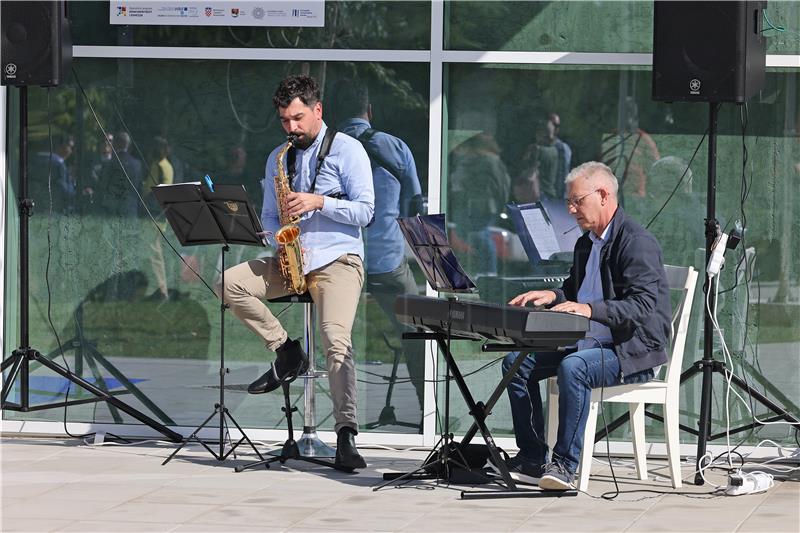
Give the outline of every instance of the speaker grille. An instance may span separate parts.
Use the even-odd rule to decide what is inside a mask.
[[[50,86],[57,85],[69,67],[70,49],[65,55],[62,44],[62,37],[69,47],[68,23],[63,17],[63,2],[2,1],[0,5],[2,24],[2,81],[4,85],[15,85],[20,86],[33,85]]]
[[[669,101],[726,101],[741,102],[754,95],[763,87],[765,66],[766,40],[761,34],[761,12],[766,2],[656,1],[654,9],[653,84],[653,99]]]

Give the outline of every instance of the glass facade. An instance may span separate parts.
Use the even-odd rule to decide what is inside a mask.
[[[428,65],[423,64],[218,61],[189,61],[106,59],[76,59],[72,81],[56,89],[29,89],[30,150],[29,193],[37,207],[30,221],[30,314],[32,346],[61,360],[59,340],[71,367],[77,365],[86,377],[109,376],[103,368],[109,361],[133,382],[122,389],[140,389],[168,418],[162,421],[192,427],[215,402],[219,364],[219,304],[211,289],[217,283],[221,266],[221,246],[181,247],[148,189],[158,182],[198,182],[208,173],[215,183],[243,183],[259,214],[264,186],[274,187],[272,178],[262,184],[267,153],[286,139],[270,100],[279,80],[288,73],[307,71],[330,88],[340,79],[358,76],[369,86],[374,126],[387,129],[405,140],[417,160],[424,195],[427,190]],[[396,353],[402,366],[391,401],[399,416],[414,422],[400,431],[420,432],[421,409],[414,386],[423,391],[421,381],[412,384],[404,374],[406,348],[373,294],[365,290],[353,334],[363,406],[363,424],[378,421]],[[281,423],[280,395],[247,396],[246,384],[265,371],[272,356],[231,314],[227,312],[226,363],[230,368],[228,406],[242,424],[258,428]],[[59,397],[66,385],[40,368],[31,375],[38,399]],[[303,314],[300,306],[273,304],[293,338],[302,336]],[[82,406],[69,408],[70,421],[113,421],[115,416],[104,407]],[[272,252],[235,245],[225,258],[227,267]],[[105,135],[112,135],[126,172],[122,171],[103,141]],[[16,313],[7,314],[8,346],[16,345]],[[53,152],[67,157],[47,175],[51,144]],[[51,410],[34,413],[33,418],[59,419],[63,414]],[[318,410],[331,412],[326,394],[319,394]],[[332,110],[324,115],[333,127],[338,119]],[[322,429],[332,428],[332,418],[323,417]],[[327,390],[327,380],[320,380],[320,390]],[[16,300],[8,292],[9,307]],[[381,423],[372,429],[386,431]],[[131,139],[123,151],[124,137]],[[135,396],[130,401],[142,409]],[[265,411],[265,401],[275,405]],[[324,357],[316,365],[324,369]]]
[[[412,152],[429,211],[447,213],[450,243],[486,301],[505,302],[523,290],[557,285],[568,267],[569,253],[532,265],[518,238],[506,204],[545,199],[560,209],[565,171],[587,160],[603,160],[618,173],[623,208],[657,235],[667,263],[704,269],[708,105],[652,102],[650,67],[615,64],[613,54],[596,65],[555,65],[530,62],[500,63],[450,61],[449,51],[647,53],[652,51],[652,2],[445,2],[441,21],[429,2],[326,2],[326,28],[206,28],[109,25],[107,2],[72,2],[73,42],[104,47],[103,58],[76,54],[73,77],[57,89],[29,89],[30,195],[37,205],[30,221],[30,345],[92,380],[122,394],[121,398],[166,424],[194,427],[207,416],[218,398],[220,310],[212,290],[221,270],[220,246],[180,247],[145,186],[160,181],[198,181],[207,173],[218,183],[243,183],[254,205],[261,206],[265,155],[285,139],[270,101],[276,84],[286,74],[304,72],[317,77],[323,88],[324,117],[330,126],[340,119],[330,97],[337,80],[360,77],[369,87],[374,127],[403,138]],[[768,68],[766,88],[745,106],[723,104],[719,116],[716,206],[721,228],[745,227],[743,241],[726,255],[717,314],[737,372],[769,397],[796,414],[800,403],[800,253],[798,191],[800,180],[800,68]],[[392,298],[368,284],[363,292],[353,332],[362,433],[420,434],[425,399],[422,370],[437,378],[432,400],[443,406],[443,360],[434,363],[418,341],[402,341],[385,303]],[[247,396],[245,386],[264,371],[272,355],[228,312],[225,331],[227,407],[246,428],[285,428],[279,394]],[[4,354],[19,345],[17,172],[18,90],[8,89],[8,118]],[[165,59],[150,50],[133,59],[114,57],[115,46],[292,49],[306,60]],[[476,399],[485,400],[500,378],[499,354],[481,352],[479,343],[454,342],[453,349]],[[800,6],[790,2],[769,2],[769,21],[787,31],[769,30],[768,53],[798,56]],[[63,398],[67,384],[44,369],[34,368],[31,379],[32,402]],[[67,419],[73,422],[135,422],[100,403],[69,407]],[[702,356],[702,288],[698,288],[684,361],[687,368]],[[701,382],[695,377],[681,390],[681,423],[696,428]],[[796,438],[789,426],[778,424],[736,435],[751,445],[766,437],[787,444]],[[731,399],[731,426],[749,423],[751,405],[759,419],[771,416],[745,396]],[[496,437],[513,436],[508,403],[502,396],[488,422]],[[303,334],[300,307],[270,304],[293,338]],[[333,428],[326,378],[317,384],[317,421],[322,430]],[[451,429],[462,434],[472,422],[456,390],[451,390]],[[2,413],[5,420],[62,420],[63,410]],[[715,379],[714,432],[724,430],[724,382]],[[105,147],[108,133],[119,143],[129,136],[124,173]],[[435,62],[382,60],[381,52],[429,51]],[[270,251],[235,245],[225,257],[227,267]],[[337,60],[319,61],[317,48],[340,52]],[[424,278],[412,263],[413,286],[424,292]],[[302,386],[292,386],[293,399],[302,410]],[[372,52],[370,58],[354,61],[346,51]],[[660,432],[660,424],[648,420],[650,435]],[[51,151],[66,157],[48,166]],[[626,425],[613,434],[627,440]],[[724,357],[717,338],[714,358]],[[71,388],[70,399],[87,396]]]
[[[561,118],[556,138],[569,145],[572,167],[589,160],[602,160],[614,170],[621,184],[620,201],[626,212],[648,227],[662,243],[665,263],[704,270],[705,220],[707,195],[707,150],[708,104],[661,104],[650,100],[650,70],[645,68],[577,67],[530,65],[457,64],[447,66],[445,92],[448,96],[446,135],[447,170],[443,180],[451,240],[469,274],[477,281],[481,299],[503,303],[525,290],[552,287],[556,278],[567,275],[572,255],[531,264],[515,232],[507,204],[564,197],[554,186],[563,181],[563,171],[554,162],[560,153],[552,136],[552,114]],[[740,225],[746,227],[744,241],[728,255],[721,279],[717,316],[737,369],[745,368],[754,388],[781,396],[794,411],[800,401],[798,355],[800,327],[792,288],[800,281],[798,269],[789,258],[796,254],[800,241],[789,229],[800,223],[800,213],[791,198],[797,196],[800,149],[798,138],[798,72],[770,71],[762,97],[750,101],[747,106],[723,105],[719,114],[716,204],[717,218],[726,233]],[[702,357],[702,296],[699,288],[685,354],[685,368]],[[685,383],[682,394],[686,426],[696,427],[700,378]],[[483,354],[477,345],[460,346],[459,360],[475,361],[475,369],[496,358],[496,354]],[[786,425],[763,428],[758,436],[786,437],[792,432]],[[735,402],[735,427],[751,419],[744,405]],[[491,421],[508,420],[507,403],[499,402]],[[716,402],[723,402],[724,383],[715,383]],[[488,378],[479,373],[470,379],[482,383]],[[724,358],[718,340],[715,358]],[[561,200],[552,208],[566,210]],[[493,367],[499,380],[500,367]]]
[[[534,1],[459,1],[446,3],[445,50],[492,50],[513,51],[652,53],[653,1],[590,1],[560,2]],[[768,38],[767,54],[797,54],[800,50],[800,36],[796,29],[796,22],[800,17],[800,5],[790,1],[769,1],[763,27]]]

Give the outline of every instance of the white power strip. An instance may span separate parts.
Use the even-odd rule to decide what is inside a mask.
[[[728,235],[724,233],[720,233],[717,237],[712,246],[712,252],[707,267],[707,273],[712,277],[718,275],[724,263],[724,256],[728,239]]]
[[[725,492],[726,495],[733,496],[761,493],[774,486],[774,480],[772,475],[764,472],[746,472],[739,471],[729,475],[729,482]]]

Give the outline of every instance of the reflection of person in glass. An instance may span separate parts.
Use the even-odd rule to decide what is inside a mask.
[[[74,137],[70,134],[63,133],[55,136],[52,152],[48,146],[40,151],[36,152],[31,162],[31,197],[38,205],[47,206],[52,198],[53,210],[57,212],[74,213],[77,194],[76,181],[70,170],[67,162],[73,153],[75,145]]]
[[[150,168],[144,181],[145,197],[149,204],[151,212],[156,213],[160,210],[151,189],[162,184],[168,185],[174,183],[174,168],[169,159],[169,144],[165,138],[157,136],[153,138],[149,153]],[[170,296],[168,287],[166,262],[163,253],[161,233],[166,230],[166,221],[162,220],[158,222],[161,232],[154,234],[151,249],[150,262],[158,287],[157,293],[152,294],[153,298],[159,298],[165,301],[169,300]]]
[[[372,111],[367,87],[358,80],[346,79],[335,84],[333,95],[333,108],[336,116],[344,119],[337,124],[339,130],[362,142],[372,162],[372,176],[375,193],[375,218],[366,231],[366,254],[367,288],[393,325],[399,338],[405,329],[397,320],[394,311],[394,299],[401,294],[418,294],[419,290],[405,256],[405,243],[396,219],[400,216],[412,216],[422,212],[422,194],[414,158],[407,144],[399,138],[371,127]],[[416,390],[420,408],[424,405],[424,342],[420,340],[408,340],[403,342],[409,376]]]
[[[535,171],[538,182],[540,197],[544,198],[561,200],[564,196],[564,179],[570,169],[572,156],[570,147],[558,137],[561,122],[558,114],[551,112],[545,115],[538,123],[535,143],[531,144],[523,156],[523,162],[524,174],[531,174]]]
[[[448,195],[453,206],[449,211],[448,219],[455,224],[454,242],[466,241],[466,249],[470,254],[467,261],[468,269],[474,273],[497,274],[497,249],[491,235],[489,227],[497,223],[500,214],[509,200],[511,184],[507,169],[500,156],[500,148],[492,135],[481,133],[463,142],[453,150]]]
[[[143,182],[143,167],[141,161],[128,151],[132,140],[126,131],[120,131],[113,138],[113,145],[117,158],[111,152],[111,158],[97,167],[96,173],[94,201],[98,214],[109,216],[119,216],[133,218],[137,216],[140,209],[139,194],[142,190]],[[143,194],[149,194],[149,188]]]
[[[646,197],[647,191],[648,171],[653,163],[660,158],[659,150],[652,136],[639,126],[638,105],[633,97],[628,96],[624,99],[620,116],[620,126],[618,130],[603,137],[603,148],[602,161],[618,172],[620,183],[620,200],[629,212],[634,212],[639,206],[634,205]]]
[[[559,352],[539,352],[528,355],[507,388],[511,405],[515,434],[520,453],[507,463],[513,476],[522,481],[537,482],[542,489],[564,490],[572,487],[582,448],[592,389],[624,383],[644,382],[654,378],[653,368],[667,362],[666,346],[669,340],[671,314],[668,287],[659,244],[653,236],[624,213],[617,200],[618,182],[611,170],[602,163],[588,162],[574,169],[566,178],[568,208],[585,234],[576,242],[570,275],[560,289],[526,292],[510,300],[511,305],[546,306],[554,311],[578,314],[591,319],[588,335],[573,347]],[[558,435],[549,464],[539,381],[557,375],[559,392]],[[505,373],[519,354],[511,352],[502,363]]]
[[[299,217],[301,246],[306,252],[303,269],[309,292],[318,310],[320,332],[326,357],[337,435],[336,465],[345,469],[365,468],[366,464],[356,448],[354,437],[358,432],[356,409],[357,389],[351,334],[364,278],[362,260],[364,253],[361,228],[368,224],[374,212],[374,195],[369,158],[360,143],[347,135],[336,134],[317,173],[317,157],[328,129],[323,119],[319,88],[314,78],[302,75],[285,77],[275,92],[273,102],[285,132],[295,137],[294,165],[287,164],[292,158],[284,142],[271,152],[266,163],[266,185],[261,217],[268,241],[277,246],[272,237],[280,226],[280,210],[292,217]],[[248,391],[253,394],[273,391],[305,372],[308,367],[308,357],[299,341],[289,338],[285,329],[262,301],[290,294],[277,257],[244,262],[226,270],[224,296],[233,313],[277,355],[270,369],[249,386]],[[283,165],[293,187],[279,206],[273,180],[279,174],[277,156],[282,151],[287,152]]]

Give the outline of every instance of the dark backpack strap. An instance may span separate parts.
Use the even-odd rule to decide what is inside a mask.
[[[366,128],[357,138],[361,143],[374,165],[379,166],[383,168],[399,181],[401,173],[400,170],[395,167],[390,163],[380,154],[376,148],[368,143],[377,132],[378,131],[372,128]]]
[[[316,180],[324,160],[329,153],[334,138],[337,133],[336,128],[329,127],[326,132],[320,146],[317,157],[317,162],[314,175],[309,190],[310,193],[314,194],[315,188]]]

